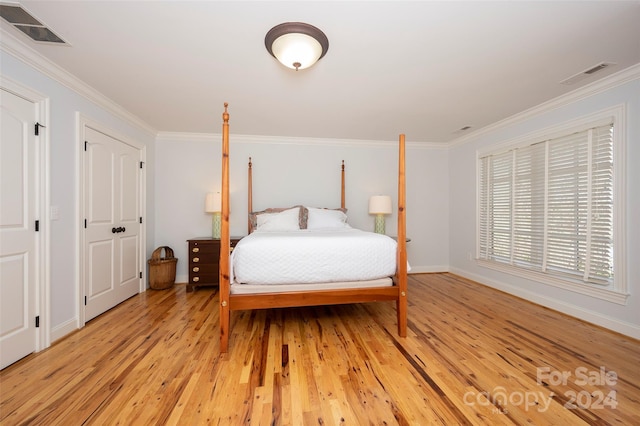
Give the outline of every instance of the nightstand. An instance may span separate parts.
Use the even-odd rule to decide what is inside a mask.
[[[187,240],[188,244],[188,256],[189,280],[187,284],[187,292],[192,292],[196,287],[203,286],[215,286],[219,285],[219,268],[220,246],[220,239],[214,239],[210,237],[200,237]],[[242,237],[231,237],[230,241],[231,251]]]

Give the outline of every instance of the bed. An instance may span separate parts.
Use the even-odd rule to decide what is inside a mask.
[[[223,111],[222,156],[220,282],[220,351],[228,352],[232,310],[244,310],[388,301],[396,302],[398,335],[405,338],[407,325],[407,278],[405,184],[405,137],[401,134],[399,138],[398,196],[398,227],[396,239],[355,229],[346,225],[345,193],[344,162],[342,164],[341,207],[333,209],[304,206],[294,206],[274,211],[263,211],[262,217],[252,211],[252,163],[249,159],[248,200],[249,219],[248,224],[249,235],[238,242],[232,253],[230,246],[229,213],[229,121],[228,104],[225,102]],[[363,238],[370,238],[364,246],[381,250],[373,254],[350,247],[361,247]],[[371,256],[375,257],[374,262],[359,268],[348,267]],[[264,249],[279,241],[282,250]],[[318,247],[324,247],[329,256],[320,258]],[[257,262],[255,252],[267,257]],[[294,265],[303,271],[291,272]],[[270,220],[278,225],[274,228],[269,225]],[[358,261],[344,256],[361,257]],[[313,260],[303,266],[303,259]],[[296,255],[300,256],[298,261],[291,261]],[[346,226],[335,225],[342,220]],[[280,262],[286,256],[288,264]],[[337,267],[339,263],[346,264],[344,268]],[[285,254],[286,247],[294,248]],[[242,263],[243,258],[253,260]],[[339,251],[338,246],[348,250]]]

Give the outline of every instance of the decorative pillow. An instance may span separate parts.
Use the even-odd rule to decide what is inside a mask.
[[[299,219],[300,213],[300,207],[296,207],[279,212],[269,213],[264,213],[257,215],[257,225],[256,230],[267,231],[292,231],[300,229]]]
[[[307,229],[334,228],[346,228],[350,226],[346,222],[347,220],[346,209],[328,209],[307,207],[308,212]]]
[[[300,229],[307,229],[308,217],[308,213],[309,213],[307,208],[303,206],[297,206],[300,207]]]
[[[253,212],[249,214],[249,219],[251,226],[251,232],[256,231],[258,223],[257,220],[258,216],[265,214],[279,213],[288,210],[295,208],[299,208],[299,229],[305,229],[306,227],[307,217],[308,213],[306,208],[298,204],[297,206],[285,208],[269,208],[261,211]]]

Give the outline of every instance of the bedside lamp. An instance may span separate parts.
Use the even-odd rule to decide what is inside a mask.
[[[221,196],[219,192],[215,193],[211,192],[206,194],[205,205],[205,213],[212,213],[212,238],[216,239],[220,239],[221,217]]]
[[[392,205],[391,196],[378,195],[372,196],[369,200],[369,214],[375,214],[375,220],[374,233],[385,234],[385,219],[384,215],[391,214],[392,212]]]

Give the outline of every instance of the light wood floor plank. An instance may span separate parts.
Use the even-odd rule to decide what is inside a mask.
[[[182,284],[165,291],[150,291],[129,299],[41,353],[31,355],[0,372],[0,425],[162,424],[179,425],[308,425],[396,424],[400,425],[503,424],[640,424],[640,342],[603,329],[450,274],[417,274],[409,276],[408,337],[398,338],[394,303],[367,304],[232,312],[229,353],[219,354],[218,297],[215,289],[203,289],[187,294]],[[607,383],[599,375],[601,368],[618,378]],[[555,381],[553,374],[570,373],[565,382]],[[580,383],[580,374],[592,375],[590,383]],[[542,367],[550,374],[540,376]],[[585,407],[569,407],[572,402]]]

